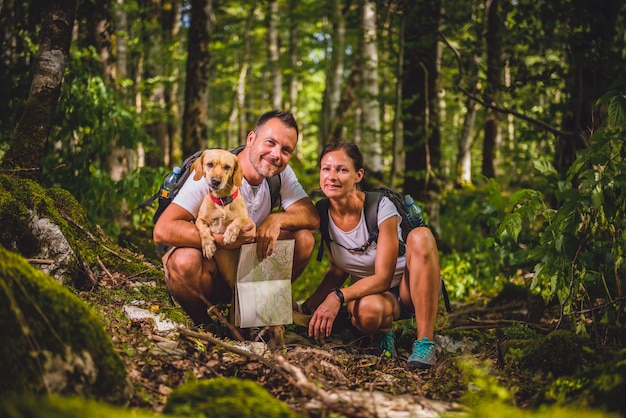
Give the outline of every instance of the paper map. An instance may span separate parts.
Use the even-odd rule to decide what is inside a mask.
[[[291,279],[294,249],[294,240],[279,240],[276,244],[273,254],[259,263],[256,254],[256,244],[246,244],[241,247],[237,274],[236,303],[235,311],[240,328],[289,324],[293,323],[292,312]]]

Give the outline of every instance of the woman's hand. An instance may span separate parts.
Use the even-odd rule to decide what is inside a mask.
[[[315,311],[309,323],[308,333],[309,337],[313,337],[317,339],[330,336],[332,331],[333,324],[341,307],[341,302],[338,296],[334,292],[330,292],[322,303],[318,307]]]

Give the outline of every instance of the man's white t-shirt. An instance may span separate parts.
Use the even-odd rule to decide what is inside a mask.
[[[349,251],[348,249],[359,248],[365,244],[369,236],[365,219],[364,208],[361,213],[361,217],[357,226],[350,231],[344,231],[337,227],[329,214],[329,232],[331,240],[330,248],[335,264],[345,272],[349,273],[353,282],[372,275],[375,273],[375,263],[377,243],[373,242],[364,252]],[[388,198],[383,196],[379,204],[377,221],[379,226],[385,220],[395,215],[397,219],[398,238],[402,241],[402,234],[400,226],[401,218],[394,204]],[[406,258],[404,255],[397,258],[396,269],[392,280],[391,287],[399,286],[406,264]]]
[[[244,198],[250,217],[257,226],[271,213],[271,196],[268,182],[264,179],[259,186],[251,186],[244,177],[240,190],[241,196]],[[199,209],[205,196],[209,193],[209,188],[206,180],[203,176],[198,180],[194,182],[193,175],[193,171],[172,202],[182,207],[194,216],[195,219],[198,215]],[[286,209],[296,201],[309,196],[299,182],[292,168],[288,166],[281,174],[281,185],[280,192],[282,208]]]

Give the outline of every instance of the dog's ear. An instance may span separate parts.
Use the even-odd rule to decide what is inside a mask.
[[[235,155],[234,161],[235,165],[234,164],[233,180],[233,184],[237,187],[241,187],[242,185],[243,175],[243,171],[238,159]]]
[[[195,180],[193,181],[198,181],[203,175],[203,163],[204,157],[207,151],[204,151],[199,158],[196,159],[193,164],[192,167],[195,171],[193,179]]]

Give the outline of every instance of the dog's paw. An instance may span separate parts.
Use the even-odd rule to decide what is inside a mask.
[[[239,228],[234,227],[230,227],[234,225],[232,223],[226,230],[223,235],[223,240],[224,244],[231,244],[235,242],[239,234]]]
[[[209,259],[213,258],[217,248],[213,240],[207,240],[202,242],[202,249],[204,257],[208,258]]]

